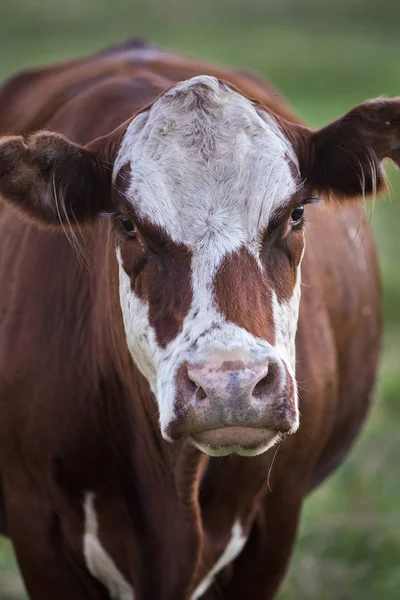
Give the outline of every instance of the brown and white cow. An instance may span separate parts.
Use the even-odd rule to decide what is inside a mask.
[[[5,84],[0,93],[0,278],[0,528],[11,536],[30,597],[35,600],[107,599],[129,600],[266,599],[273,597],[287,567],[304,496],[342,461],[366,414],[374,382],[380,339],[380,290],[373,245],[359,199],[382,190],[384,179],[381,162],[386,156],[400,163],[400,100],[376,100],[362,104],[337,121],[316,132],[303,126],[267,84],[253,75],[216,68],[133,42],[76,61],[20,74]]]

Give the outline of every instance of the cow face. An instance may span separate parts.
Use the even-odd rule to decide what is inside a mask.
[[[121,305],[127,342],[134,361],[148,380],[158,403],[162,433],[167,440],[189,435],[192,442],[209,454],[223,455],[234,451],[244,454],[257,454],[279,439],[280,433],[292,433],[297,429],[299,421],[295,372],[295,340],[300,298],[300,266],[304,248],[303,225],[303,204],[308,199],[301,187],[297,159],[294,149],[274,118],[225,84],[209,77],[198,77],[177,85],[162,95],[151,108],[134,118],[126,132],[114,165],[114,180],[119,208],[120,239],[117,245]]]
[[[284,433],[294,433],[299,423],[295,374],[295,340],[300,298],[300,268],[304,249],[303,210],[312,195],[321,193],[327,200],[360,197],[380,190],[384,185],[383,158],[388,157],[400,164],[400,100],[377,100],[361,104],[339,120],[316,132],[273,116],[225,84],[204,75],[178,84],[163,94],[152,105],[116,131],[82,148],[56,133],[43,132],[27,138],[9,137],[0,139],[0,192],[2,199],[39,224],[57,227],[96,220],[101,214],[113,215],[112,249],[119,272],[119,295],[127,345],[134,361],[148,381],[158,404],[162,434],[167,441],[184,437],[210,455],[236,453],[250,456],[267,450]],[[112,179],[109,164],[114,163]]]

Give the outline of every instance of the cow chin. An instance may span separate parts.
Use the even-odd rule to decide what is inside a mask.
[[[221,457],[233,454],[250,457],[259,455],[265,452],[281,440],[283,436],[278,431],[269,429],[259,429],[248,427],[228,427],[200,432],[189,435],[190,442],[204,453],[210,456],[217,457]]]

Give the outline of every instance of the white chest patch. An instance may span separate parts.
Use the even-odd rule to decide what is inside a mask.
[[[213,582],[215,577],[221,570],[235,559],[241,552],[245,544],[247,539],[243,534],[243,530],[238,520],[233,524],[231,539],[226,548],[214,566],[200,583],[197,587],[192,596],[191,600],[198,600],[206,592]]]
[[[134,600],[134,592],[132,587],[125,579],[111,558],[102,546],[98,536],[98,520],[94,505],[95,499],[95,495],[91,492],[86,492],[84,503],[85,525],[83,544],[84,555],[87,567],[93,577],[102,583],[107,590],[112,600]]]

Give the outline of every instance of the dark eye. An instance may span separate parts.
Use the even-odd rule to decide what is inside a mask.
[[[131,220],[127,218],[123,217],[122,216],[120,220],[122,228],[126,234],[132,237],[133,236],[137,233],[137,231],[135,223]]]
[[[291,220],[294,224],[298,223],[302,220],[304,213],[304,205],[299,205],[292,211],[291,216]]]

